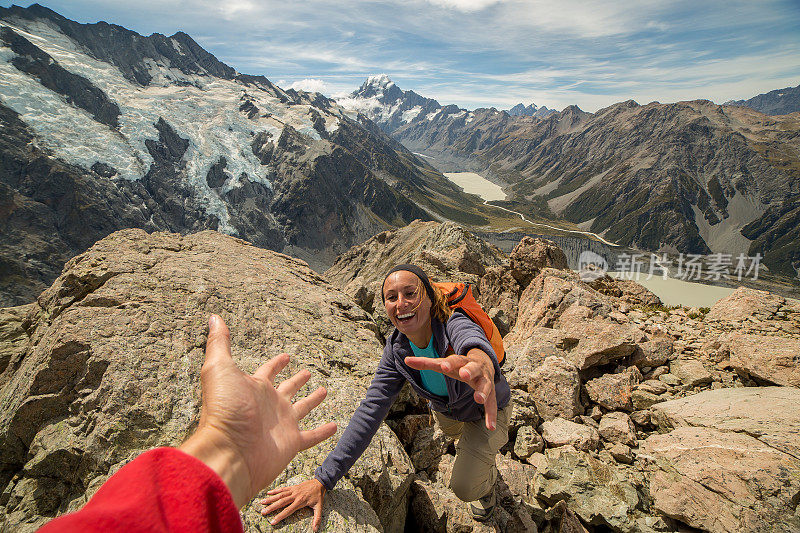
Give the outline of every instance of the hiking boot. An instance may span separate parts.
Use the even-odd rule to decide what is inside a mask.
[[[493,486],[489,493],[476,501],[470,502],[470,512],[473,519],[479,522],[483,522],[489,520],[493,515],[496,503],[495,490]]]

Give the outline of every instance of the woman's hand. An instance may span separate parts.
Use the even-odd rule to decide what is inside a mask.
[[[474,398],[477,403],[484,405],[486,427],[490,430],[494,430],[496,426],[497,412],[497,403],[494,382],[494,365],[492,360],[486,352],[477,348],[473,348],[465,355],[452,355],[445,358],[406,357],[405,362],[409,367],[419,370],[433,370],[466,383],[474,389]]]
[[[321,522],[325,489],[321,482],[315,478],[296,485],[278,488],[268,491],[268,497],[261,501],[261,504],[266,506],[261,513],[265,516],[283,508],[280,513],[270,520],[270,524],[275,525],[301,508],[308,507],[313,508],[313,519],[312,523],[313,531],[317,531]]]
[[[323,401],[327,392],[322,387],[292,404],[292,399],[311,376],[308,370],[303,370],[274,387],[276,375],[289,363],[289,355],[282,354],[266,362],[252,375],[241,372],[231,357],[230,332],[220,317],[212,315],[210,319],[205,361],[201,371],[202,405],[198,429],[179,449],[198,458],[218,473],[228,486],[236,505],[240,508],[263,488],[273,481],[299,451],[309,448],[332,436],[336,430],[334,422],[301,432],[298,422]]]

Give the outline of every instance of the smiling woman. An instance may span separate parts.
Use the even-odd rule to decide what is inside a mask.
[[[316,471],[315,478],[296,485],[271,490],[262,502],[264,515],[279,512],[270,522],[275,525],[299,509],[310,506],[314,511],[313,528],[317,530],[321,522],[324,496],[351,467],[367,447],[405,382],[409,382],[417,394],[428,401],[438,425],[447,436],[457,440],[457,451],[449,486],[458,498],[468,503],[474,520],[485,521],[492,516],[495,503],[494,485],[498,476],[494,458],[508,439],[508,421],[511,413],[510,390],[500,368],[497,357],[482,328],[462,312],[450,310],[442,292],[431,283],[424,271],[415,265],[401,264],[390,270],[382,286],[382,296],[387,315],[396,329],[388,339],[377,371],[364,399],[354,414],[336,446]]]

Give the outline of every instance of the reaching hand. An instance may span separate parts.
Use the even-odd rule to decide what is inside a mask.
[[[465,355],[452,355],[445,358],[411,357],[406,357],[405,362],[409,367],[419,370],[432,370],[443,374],[466,383],[474,389],[474,398],[477,403],[484,405],[486,427],[490,430],[494,430],[496,426],[497,412],[497,403],[494,382],[494,364],[487,353],[477,348],[473,348]]]
[[[299,429],[298,422],[323,401],[327,391],[321,387],[292,405],[291,399],[310,378],[310,372],[303,370],[274,387],[275,376],[289,363],[289,355],[282,354],[266,362],[251,376],[241,371],[231,359],[229,330],[220,317],[213,314],[210,318],[205,361],[201,371],[202,405],[198,430],[179,448],[201,460],[218,473],[228,486],[237,506],[241,507],[279,475],[298,452],[311,447],[333,435],[337,427],[333,422],[305,432]]]
[[[268,506],[262,510],[262,515],[268,515],[282,508],[284,509],[269,522],[274,526],[300,508],[309,507],[313,509],[313,518],[312,525],[313,531],[317,531],[321,522],[325,489],[321,482],[316,479],[311,479],[296,485],[269,490],[267,498],[261,501],[262,505]]]

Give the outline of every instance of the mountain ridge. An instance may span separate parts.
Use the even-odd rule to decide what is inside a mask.
[[[769,250],[769,244],[778,241],[772,225],[790,215],[784,205],[800,188],[800,121],[793,115],[769,117],[746,107],[719,106],[706,99],[664,104],[653,102],[643,106],[632,100],[616,103],[590,114],[573,105],[543,119],[527,116],[513,116],[490,109],[440,111],[428,120],[413,119],[400,124],[383,121],[383,128],[409,149],[433,158],[440,170],[478,172],[505,187],[509,204],[553,220],[561,218],[613,241],[646,251],[701,254],[720,253],[762,255],[771,269],[794,278],[792,263],[800,260],[799,241],[782,232],[780,254]]]
[[[6,126],[0,134],[0,206],[0,230],[5,238],[0,253],[0,299],[6,305],[31,301],[58,273],[64,261],[111,232],[133,226],[153,231],[185,232],[214,229],[243,238],[255,244],[300,257],[321,270],[342,250],[380,231],[419,219],[461,219],[483,224],[486,219],[476,212],[477,198],[465,195],[442,175],[381,132],[350,119],[347,112],[322,95],[281,89],[262,76],[241,74],[223,64],[184,34],[143,36],[119,26],[104,23],[78,24],[38,5],[31,8],[12,7],[0,9],[0,73],[11,83],[0,87],[0,113]]]

